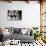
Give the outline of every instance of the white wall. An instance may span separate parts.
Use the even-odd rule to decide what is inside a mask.
[[[15,27],[30,27],[31,28],[33,26],[40,26],[40,4],[38,2],[34,1],[35,2],[31,2],[28,4],[25,2],[14,2],[10,3],[6,2],[0,2],[0,27],[12,27],[10,26]],[[7,16],[8,16],[7,13],[8,15],[7,11],[10,10],[22,10],[22,19],[23,20],[19,21],[14,20],[16,21],[8,21]]]

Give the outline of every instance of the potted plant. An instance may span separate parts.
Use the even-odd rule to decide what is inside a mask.
[[[34,39],[35,41],[38,37],[41,38],[42,34],[43,33],[38,31],[39,28],[37,27],[32,27],[35,32],[34,35]]]
[[[37,30],[38,30],[38,27],[32,27],[33,28],[33,31],[36,31],[34,32],[34,40],[36,40],[37,37],[38,37],[38,33]],[[37,33],[36,32],[37,32]]]

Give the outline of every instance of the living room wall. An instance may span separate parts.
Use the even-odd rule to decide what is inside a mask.
[[[13,1],[12,3],[4,2],[0,2],[0,27],[15,27],[19,28],[17,27],[22,28],[29,28],[27,27],[31,28],[33,26],[40,26],[40,4],[36,1],[32,1],[28,3],[30,4],[27,4],[27,3],[23,1],[24,2],[18,1],[20,2],[14,1],[16,2]],[[8,17],[8,10],[22,10],[22,20],[18,20],[17,22],[17,20],[13,21],[9,21],[7,17]]]

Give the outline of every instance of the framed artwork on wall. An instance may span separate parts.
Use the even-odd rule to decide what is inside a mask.
[[[22,20],[22,10],[8,10],[8,20]]]

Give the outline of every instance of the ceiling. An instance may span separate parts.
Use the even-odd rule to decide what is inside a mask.
[[[46,0],[0,0],[1,1],[10,1],[8,2],[15,1],[28,1],[26,2],[31,1],[39,1],[40,3],[44,1],[46,1]]]
[[[11,0],[14,1],[40,1],[38,0]],[[3,1],[10,1],[8,0],[0,0]]]

